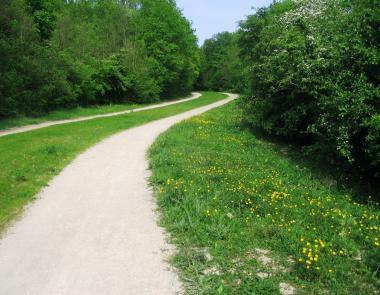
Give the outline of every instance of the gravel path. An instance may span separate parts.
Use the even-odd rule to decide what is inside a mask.
[[[147,178],[149,174],[146,152],[157,136],[176,123],[227,103],[236,98],[236,95],[230,95],[227,99],[174,116],[121,132],[101,142],[80,155],[67,167],[41,192],[36,201],[31,204],[20,219],[9,229],[0,242],[0,294],[13,295],[43,295],[47,294],[60,295],[87,295],[170,294],[181,293],[181,285],[176,274],[165,261],[170,248],[165,241],[165,232],[156,224],[155,204],[148,186]]]
[[[16,127],[4,130],[0,130],[0,137],[8,135],[20,133],[43,128],[55,125],[65,124],[70,123],[90,120],[100,118],[116,116],[122,115],[130,113],[159,108],[188,101],[196,99],[200,97],[201,93],[194,92],[190,97],[178,100],[162,103],[140,108],[117,112],[97,115],[77,118],[73,119],[50,121],[37,124],[28,125],[20,127]]]

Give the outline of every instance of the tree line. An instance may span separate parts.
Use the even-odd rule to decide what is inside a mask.
[[[289,0],[275,1],[268,7],[259,9],[240,23],[240,28],[234,33],[221,33],[208,40],[199,48],[191,25],[178,8],[174,0],[2,0],[0,4],[0,118],[22,115],[38,115],[59,108],[123,102],[148,102],[188,94],[194,87],[205,90],[232,91],[243,94],[242,106],[245,122],[270,134],[302,145],[305,151],[337,165],[352,169],[370,177],[380,177],[380,76],[379,71],[380,7],[375,0]]]
[[[236,33],[222,33],[205,42],[201,50],[202,54],[201,73],[198,83],[200,88],[209,88],[219,90],[236,90],[244,94],[242,106],[245,121],[255,128],[259,128],[267,133],[302,145],[305,151],[332,164],[345,167],[350,171],[360,171],[363,175],[371,177],[380,177],[380,74],[379,66],[380,56],[379,46],[380,34],[380,8],[378,1],[368,0],[284,0],[275,2],[268,7],[259,9],[240,23],[240,27]]]
[[[55,109],[98,104],[129,102],[149,102],[181,95],[186,95],[191,91],[199,73],[199,62],[200,58],[196,38],[189,22],[182,14],[173,0],[2,0],[0,4],[0,119],[21,115],[39,115]]]

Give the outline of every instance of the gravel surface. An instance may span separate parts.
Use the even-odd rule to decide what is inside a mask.
[[[51,126],[89,120],[100,118],[116,116],[127,114],[132,112],[136,112],[153,109],[167,106],[184,102],[196,99],[200,97],[201,93],[194,92],[190,97],[183,99],[152,105],[150,106],[123,111],[97,115],[63,120],[49,121],[41,123],[12,128],[4,130],[0,130],[0,137],[12,134],[20,133],[29,131],[43,128]]]
[[[0,242],[0,294],[12,295],[41,294],[93,295],[134,294],[174,294],[183,292],[178,277],[165,260],[171,251],[165,240],[165,233],[157,224],[156,206],[147,182],[149,175],[146,152],[157,136],[178,122],[225,104],[236,98],[236,95],[230,95],[227,99],[174,116],[121,132],[101,142],[80,155],[67,167],[39,194],[37,199],[26,209],[22,217],[9,228]]]

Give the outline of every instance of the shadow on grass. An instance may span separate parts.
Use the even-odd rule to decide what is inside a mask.
[[[311,176],[328,186],[331,190],[340,193],[352,195],[354,201],[363,204],[371,204],[379,206],[380,200],[380,179],[376,179],[364,176],[360,170],[348,166],[342,160],[338,159],[327,160],[322,154],[318,155],[317,151],[310,145],[306,145],[302,142],[296,139],[292,139],[271,135],[261,129],[252,127],[243,121],[241,125],[242,129],[250,131],[256,138],[270,143],[275,151],[283,157],[286,157],[296,165],[307,168],[311,172]]]

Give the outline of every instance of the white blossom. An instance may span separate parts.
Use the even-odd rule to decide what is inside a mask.
[[[328,14],[328,10],[339,7],[339,0],[292,0],[294,8],[289,11],[284,13],[278,20],[281,25],[286,27],[290,27],[295,25],[300,20],[308,21],[306,22],[311,25],[313,21],[318,19],[323,18]]]

